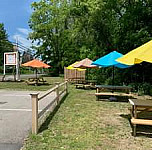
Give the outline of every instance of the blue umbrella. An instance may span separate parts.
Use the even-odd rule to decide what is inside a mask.
[[[114,67],[122,68],[126,68],[131,67],[131,66],[123,64],[120,63],[115,60],[123,56],[124,55],[116,51],[114,51],[98,59],[91,64],[91,65],[95,65],[103,67],[108,67],[112,66],[113,68],[113,86],[114,84]]]

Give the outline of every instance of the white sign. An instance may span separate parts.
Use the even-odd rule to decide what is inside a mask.
[[[10,53],[12,52],[8,53],[3,53],[5,54],[4,58],[5,56],[5,65],[17,65],[17,53],[15,52]]]
[[[4,77],[5,79],[6,67],[6,66],[11,65],[17,66],[16,67],[16,80],[19,81],[20,80],[19,73],[19,53],[17,52],[6,52],[8,53],[4,53]],[[15,76],[14,74],[14,78],[15,80]]]

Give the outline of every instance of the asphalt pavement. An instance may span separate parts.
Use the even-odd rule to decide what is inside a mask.
[[[30,132],[31,132],[32,116],[32,112],[31,107],[32,109],[31,102],[31,98],[30,96],[31,92],[27,91],[14,91],[0,90],[0,150],[18,150],[22,147],[24,139],[26,139]],[[52,101],[55,96],[55,93],[52,93],[41,101],[40,100],[39,107],[39,113],[44,108]],[[37,91],[38,93],[40,92],[38,91]]]

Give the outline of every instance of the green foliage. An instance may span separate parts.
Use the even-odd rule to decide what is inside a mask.
[[[32,30],[30,37],[33,41],[35,40],[39,41],[37,48],[37,55],[41,55],[44,61],[49,61],[54,68],[55,75],[63,71],[64,66],[67,66],[77,61],[87,57],[94,60],[114,50],[124,54],[150,40],[152,36],[152,11],[151,2],[146,0],[107,0],[91,0],[77,1],[73,0],[67,1],[61,1],[41,0],[38,2],[34,2],[32,5],[34,11],[30,19],[29,24]],[[116,69],[115,74],[115,78],[116,84],[127,84],[134,82],[150,82],[151,74],[151,70],[146,68],[150,65],[144,64],[142,66],[134,67],[130,69],[124,69],[122,72],[120,69]],[[111,75],[111,69],[103,69],[103,71],[97,71],[99,82],[110,84],[112,80]],[[143,70],[147,73],[143,76]],[[104,74],[101,78],[101,72]]]
[[[6,34],[6,30],[4,28],[4,24],[0,23],[0,65],[4,64],[3,63],[3,60],[4,52],[8,52],[13,50],[13,46],[8,40],[8,35]]]
[[[145,83],[147,82],[143,83],[133,83],[129,85],[133,88],[133,92],[135,92],[139,94],[140,95],[152,95],[152,87],[150,83]]]

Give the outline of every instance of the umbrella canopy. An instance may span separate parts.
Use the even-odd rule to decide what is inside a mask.
[[[93,61],[87,58],[84,59],[77,63],[73,65],[73,67],[78,68],[96,68],[98,66],[92,65],[91,65]]]
[[[117,62],[116,59],[119,59],[117,58],[124,56],[122,54],[116,51],[114,51],[98,59],[91,64],[93,65],[97,65],[98,66],[105,67],[114,66],[120,68],[126,68],[130,67],[130,66],[122,64]]]
[[[38,80],[37,75],[37,69],[40,68],[47,68],[52,67],[48,65],[39,60],[35,59],[34,59],[31,61],[27,62],[23,64],[22,65],[22,66],[35,68],[36,70],[36,85],[38,85],[38,81],[37,78]]]
[[[132,65],[142,63],[140,62],[144,61],[152,63],[152,40],[148,42],[133,50],[126,54],[122,57],[116,60],[117,61],[124,64],[128,65]]]
[[[67,67],[66,68],[71,70],[76,69],[79,71],[85,71],[87,69],[76,68],[72,67],[78,63],[80,62],[78,61],[76,61],[76,62],[72,64]]]
[[[27,62],[21,65],[27,67],[40,68],[47,68],[52,67],[48,65],[39,60],[35,59],[34,59],[31,61]]]
[[[122,68],[126,68],[130,67],[130,66],[122,64],[117,62],[116,59],[119,59],[117,58],[124,56],[122,54],[116,51],[114,51],[98,59],[91,64],[103,67],[108,67],[113,66],[112,81],[113,86],[114,84],[114,67]]]

